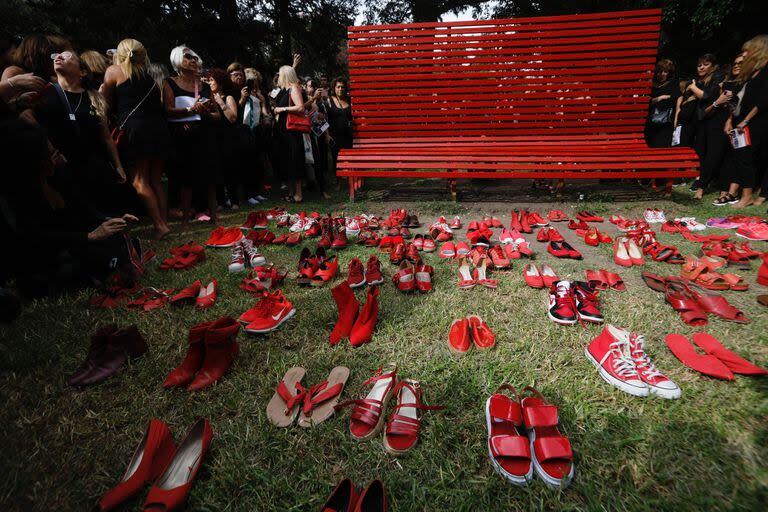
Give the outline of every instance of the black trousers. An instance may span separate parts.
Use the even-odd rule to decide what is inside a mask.
[[[717,180],[722,169],[725,158],[729,145],[729,140],[723,131],[723,127],[716,119],[706,120],[701,122],[697,130],[694,148],[700,158],[701,168],[699,183],[700,188],[705,189],[712,183]]]
[[[768,176],[765,171],[768,167],[768,131],[767,127],[756,125],[750,127],[750,131],[751,145],[737,149],[731,149],[734,165],[734,178],[733,182],[737,183],[744,188],[755,188],[757,185],[762,187],[761,195],[767,198]]]

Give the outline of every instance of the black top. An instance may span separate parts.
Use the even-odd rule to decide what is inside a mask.
[[[290,98],[290,89],[281,88],[275,99],[275,103],[276,107],[288,107],[293,105],[293,104]],[[284,112],[279,115],[279,117],[277,125],[281,130],[285,131],[286,129],[287,116],[288,112]]]
[[[115,106],[118,117],[117,122],[122,123],[136,107],[135,112],[131,115],[131,119],[136,118],[148,118],[165,119],[165,113],[161,97],[161,92],[154,80],[147,74],[134,77],[118,85],[115,91]]]
[[[722,72],[718,71],[711,76],[709,82],[705,84],[696,79],[697,86],[703,91],[703,96],[698,100],[697,111],[698,119],[701,120],[713,116],[712,112],[708,115],[705,113],[706,109],[712,105],[715,100],[717,100],[721,92],[720,85],[724,80],[726,78]]]
[[[763,124],[768,123],[768,72],[764,67],[755,77],[751,78],[746,82],[745,87],[744,94],[741,100],[738,115],[735,112],[733,122],[734,126],[740,123],[754,107],[758,107],[758,114],[750,122]]]
[[[345,108],[341,108],[335,105],[333,98],[329,98],[327,114],[331,136],[338,142],[342,140],[346,140],[351,141],[353,136],[352,127],[352,115],[351,104]]]
[[[668,95],[670,98],[654,103],[652,101],[649,105],[648,121],[650,122],[654,118],[665,112],[669,112],[669,122],[663,124],[672,124],[674,117],[674,111],[677,100],[681,94],[676,80],[669,80],[662,84],[656,85],[652,88],[651,95],[652,99],[659,96]]]
[[[52,87],[45,94],[40,104],[35,110],[35,116],[39,123],[45,130],[47,136],[51,142],[65,157],[70,164],[79,164],[85,162],[95,152],[104,150],[101,140],[101,119],[93,108],[87,92],[77,93],[65,92],[69,107],[62,101],[56,89]],[[75,116],[75,121],[70,120],[70,108]]]

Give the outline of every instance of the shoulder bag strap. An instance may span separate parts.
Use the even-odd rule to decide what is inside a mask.
[[[126,117],[119,126],[118,130],[122,130],[124,126],[130,118],[146,100],[150,94],[154,89],[156,85],[154,81],[151,87],[142,99]]]

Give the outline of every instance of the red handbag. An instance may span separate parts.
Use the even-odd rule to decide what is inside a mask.
[[[286,130],[303,133],[310,133],[311,129],[311,121],[303,112],[301,113],[288,112],[286,119]],[[292,101],[289,94],[289,107],[292,106]]]

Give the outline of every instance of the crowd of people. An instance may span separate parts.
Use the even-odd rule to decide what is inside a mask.
[[[127,261],[136,242],[125,236],[126,228],[137,219],[135,212],[145,212],[153,223],[155,240],[170,234],[169,219],[182,219],[182,227],[193,218],[217,223],[219,210],[265,201],[270,191],[284,193],[286,202],[302,203],[304,190],[314,189],[328,199],[328,174],[332,174],[340,149],[352,147],[352,116],[345,78],[299,77],[300,55],[276,72],[269,88],[263,84],[261,72],[234,61],[226,68],[205,68],[199,54],[184,44],[173,48],[168,59],[173,73],[159,60],[151,60],[145,47],[135,39],[122,39],[114,50],[77,52],[69,41],[53,35],[29,35],[11,48],[0,48],[0,137],[7,170],[0,192],[0,223],[4,239],[25,251],[15,251],[12,266],[19,288],[33,295],[45,293],[54,283],[57,288],[102,278]],[[0,279],[6,281],[9,270]]]
[[[710,53],[704,54],[698,60],[694,79],[679,81],[676,66],[672,60],[664,59],[657,62],[645,133],[648,144],[652,147],[687,146],[694,148],[700,159],[700,177],[690,186],[695,198],[700,200],[709,187],[720,191],[713,204],[717,206],[728,205],[738,208],[764,203],[768,195],[768,75],[768,35],[760,35],[746,42],[739,53],[730,61],[722,61]]]

